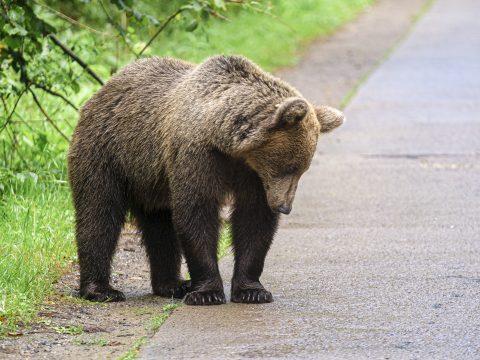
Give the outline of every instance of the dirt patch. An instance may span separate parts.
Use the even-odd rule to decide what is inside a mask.
[[[79,300],[71,296],[78,290],[78,268],[55,284],[58,294],[43,306],[34,325],[21,330],[18,335],[0,340],[0,359],[115,359],[135,350],[158,329],[165,317],[162,309],[172,301],[151,295],[148,264],[137,233],[130,231],[123,234],[114,261],[113,284],[127,295],[127,301],[122,303],[94,304]],[[300,88],[312,102],[340,106],[342,102],[363,78],[378,65],[388,52],[405,35],[426,0],[409,0],[403,1],[383,0],[363,14],[359,18],[328,38],[319,40],[312,45],[299,65],[291,69],[283,69],[278,75]]]

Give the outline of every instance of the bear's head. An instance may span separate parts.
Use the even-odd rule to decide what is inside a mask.
[[[248,145],[242,156],[247,164],[257,173],[263,184],[269,206],[275,212],[286,214],[290,213],[295,194],[300,177],[309,167],[314,155],[319,134],[331,131],[342,124],[345,119],[343,113],[333,108],[325,106],[315,108],[302,98],[298,97],[291,97],[276,105],[273,114],[259,125],[262,129],[258,129],[243,145]]]

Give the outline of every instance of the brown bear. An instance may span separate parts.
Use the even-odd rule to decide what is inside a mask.
[[[219,209],[227,196],[234,196],[234,204],[231,219],[235,264],[231,290],[231,301],[247,303],[272,302],[272,295],[259,281],[266,255],[277,227],[279,213],[290,213],[299,178],[309,168],[320,132],[327,132],[342,124],[344,117],[340,111],[324,106],[315,108],[305,100],[297,90],[240,56],[214,56],[197,65],[174,59],[156,58],[139,60],[127,66],[117,74],[83,106],[72,140],[68,158],[69,175],[76,215],[76,237],[80,270],[80,296],[93,301],[118,301],[126,299],[124,294],[110,286],[111,262],[127,210],[136,218],[150,262],[153,293],[165,297],[185,298],[185,303],[193,305],[225,304],[225,296],[217,262],[217,245],[219,233]],[[192,282],[182,281],[180,271],[182,255],[186,259]]]

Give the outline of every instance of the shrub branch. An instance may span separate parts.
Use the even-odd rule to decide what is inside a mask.
[[[157,31],[150,39],[140,52],[138,53],[137,57],[140,57],[144,52],[152,43],[156,38],[168,25],[175,17],[185,10],[186,9],[180,8],[174,13],[170,15],[160,27]]]
[[[55,129],[65,140],[69,141],[68,137],[64,134],[56,124],[50,117],[46,112],[38,100],[37,96],[31,88],[28,88],[28,90],[32,96],[33,99],[35,103],[46,119]]]
[[[69,48],[58,39],[54,34],[50,33],[48,36],[51,38],[54,43],[62,49],[62,51],[76,62],[89,74],[101,85],[105,85],[103,81],[86,63],[81,59]]]
[[[5,129],[11,120],[15,112],[17,106],[20,100],[24,94],[26,90],[22,90],[22,91],[18,96],[11,111],[7,117],[4,123],[1,127],[0,129],[0,133]],[[2,96],[2,102],[6,113],[7,112],[8,112],[5,101],[4,100]]]
[[[67,98],[61,94],[54,91],[42,85],[36,83],[32,84],[37,88],[38,88],[44,91],[53,96],[59,97],[60,98],[66,103],[71,106],[71,107],[77,111],[78,111],[78,107],[74,104]]]

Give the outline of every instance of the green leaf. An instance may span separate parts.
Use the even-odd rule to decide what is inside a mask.
[[[201,17],[204,22],[208,21],[210,16],[210,11],[207,9],[203,9],[201,13]]]
[[[119,10],[125,10],[126,8],[126,7],[125,3],[121,0],[111,0],[110,2],[115,5],[116,5]]]
[[[46,134],[42,132],[38,134],[35,140],[35,142],[40,151],[43,152],[45,149],[48,143],[48,139]]]
[[[37,41],[37,37],[43,36],[49,33],[55,33],[56,29],[52,26],[46,22],[36,16],[32,8],[28,5],[23,5],[23,9],[25,13],[25,25],[29,32],[36,36],[36,37],[32,37],[32,41]]]
[[[188,32],[191,32],[195,30],[198,26],[198,21],[195,19],[194,19],[186,26],[185,30]]]
[[[134,16],[137,21],[141,21],[144,17],[144,14],[143,14],[135,9],[133,9],[133,14]]]
[[[17,24],[16,23],[14,27],[12,24],[8,23],[3,27],[3,31],[4,31],[9,35],[17,35],[24,36],[28,34],[27,30],[21,26]]]
[[[223,0],[214,0],[214,2],[213,2],[215,7],[220,8],[218,9],[226,10],[226,8],[225,1]]]
[[[80,91],[80,87],[77,81],[72,81],[71,83],[71,87],[74,92],[77,93]]]
[[[22,40],[24,40],[20,37],[14,36],[7,36],[7,37],[3,39],[3,41],[7,46],[9,48],[14,50],[20,48],[22,44]]]
[[[150,23],[155,26],[159,26],[160,24],[160,23],[155,17],[150,15],[146,15],[147,18]]]
[[[23,23],[24,21],[24,16],[25,12],[24,11],[21,7],[17,6],[14,6],[10,8],[8,12],[8,15],[11,21],[18,23]]]
[[[202,10],[203,6],[197,1],[193,1],[195,2],[192,2],[191,6],[192,10],[197,11],[195,12],[200,12]]]
[[[193,5],[189,4],[185,5],[184,5],[179,8],[182,10],[192,10],[194,9]]]

